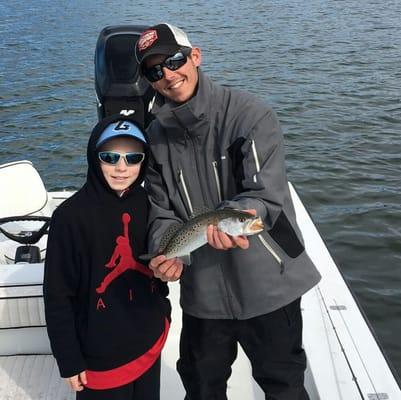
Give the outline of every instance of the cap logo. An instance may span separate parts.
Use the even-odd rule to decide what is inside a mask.
[[[138,41],[137,46],[139,51],[143,51],[147,49],[149,47],[158,39],[157,32],[156,30],[147,30],[142,33]]]
[[[120,130],[129,131],[131,129],[131,125],[130,124],[125,122],[126,121],[119,121],[113,129],[115,131],[122,131]]]

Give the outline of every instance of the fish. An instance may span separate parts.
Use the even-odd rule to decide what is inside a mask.
[[[143,260],[148,260],[159,255],[164,255],[167,259],[180,258],[184,264],[190,265],[190,256],[193,251],[201,247],[207,243],[207,226],[212,225],[216,226],[221,231],[232,236],[248,236],[258,234],[265,228],[262,219],[246,211],[227,208],[222,209],[203,212],[190,219],[185,223],[172,226],[164,235],[161,241],[159,252],[155,255],[145,254],[138,257]]]

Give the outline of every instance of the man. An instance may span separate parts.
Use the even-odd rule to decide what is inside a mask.
[[[201,49],[192,46],[186,34],[179,28],[166,24],[159,24],[144,31],[136,43],[136,54],[142,72],[157,93],[152,111],[156,118],[149,127],[148,132],[153,160],[147,183],[151,204],[149,237],[151,254],[157,254],[162,237],[172,224],[188,220],[200,208],[233,208],[247,210],[263,218],[266,230],[255,238],[231,237],[210,226],[207,233],[209,244],[193,252],[191,265],[185,266],[177,259],[166,260],[162,254],[153,258],[150,265],[155,275],[165,281],[180,280],[183,317],[179,359],[177,367],[187,393],[187,400],[226,400],[226,383],[231,373],[231,366],[237,355],[237,344],[240,343],[252,364],[253,376],[266,394],[267,399],[285,400],[308,399],[304,384],[305,356],[302,346],[302,319],[300,309],[300,297],[320,280],[320,276],[304,250],[302,237],[296,222],[285,170],[283,136],[275,113],[254,96],[214,84],[201,70]]]

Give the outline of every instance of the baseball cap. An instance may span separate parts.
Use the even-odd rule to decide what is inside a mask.
[[[158,54],[167,55],[172,55],[184,47],[193,48],[185,32],[177,27],[166,23],[162,23],[149,28],[140,35],[135,47],[135,53],[138,63],[142,64],[145,59],[152,55]]]
[[[96,144],[96,148],[98,148],[105,143],[110,140],[114,138],[124,136],[133,138],[141,142],[145,145],[147,145],[147,142],[141,130],[137,126],[130,122],[125,120],[120,120],[122,121],[117,121],[112,123],[107,126],[100,136]]]

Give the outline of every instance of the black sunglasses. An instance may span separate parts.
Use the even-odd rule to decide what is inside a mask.
[[[103,151],[98,153],[98,158],[103,162],[110,165],[116,165],[119,161],[122,156],[124,160],[127,165],[133,165],[141,163],[144,160],[145,154],[140,152],[134,152],[122,153],[110,151]]]
[[[152,66],[147,68],[143,66],[142,71],[143,75],[151,82],[155,82],[160,80],[164,77],[163,71],[163,67],[165,67],[172,71],[175,71],[182,67],[187,61],[187,59],[191,52],[191,48],[184,48],[179,51],[175,54],[166,58],[163,62]]]

